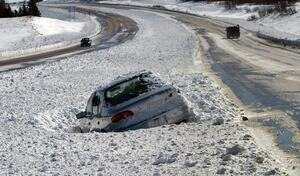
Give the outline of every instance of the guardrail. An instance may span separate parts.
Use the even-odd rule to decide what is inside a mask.
[[[272,42],[286,46],[290,46],[300,48],[300,39],[293,40],[285,38],[277,38],[273,36],[266,34],[260,33],[262,32],[258,32],[257,31],[256,36],[263,39],[268,40]]]

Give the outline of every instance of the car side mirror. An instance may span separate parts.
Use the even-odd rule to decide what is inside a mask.
[[[83,118],[87,116],[87,112],[85,111],[83,111],[81,112],[77,114],[76,113],[76,118],[79,119]]]

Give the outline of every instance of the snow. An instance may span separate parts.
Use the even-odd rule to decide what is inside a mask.
[[[236,10],[227,10],[222,6],[216,3],[207,4],[205,3],[200,3],[186,2],[188,3],[184,3],[173,5],[166,5],[167,8],[171,8],[175,10],[183,11],[187,12],[192,13],[203,16],[222,17],[234,18],[245,19],[246,19],[253,14],[251,13],[246,13],[244,7],[240,7],[238,6]]]
[[[286,32],[291,34],[295,34],[300,36],[300,12],[297,13],[297,14],[290,16],[281,16],[277,14],[278,15],[272,15],[259,20],[259,23],[263,24],[263,25],[271,27],[277,30],[282,32]]]
[[[0,47],[3,51],[4,48],[8,48],[10,47],[9,43],[13,43],[19,41],[20,41],[20,39],[28,37],[32,35],[32,30],[30,25],[28,25],[29,18],[13,18],[11,19],[0,19],[0,39],[1,37]]]
[[[31,22],[32,25],[35,29],[40,35],[51,35],[69,33],[80,33],[82,30],[85,24],[82,22],[70,22],[54,19],[42,17],[34,17]]]
[[[160,5],[168,9],[175,10],[192,13],[199,15],[205,16],[220,17],[228,17],[233,18],[246,19],[252,15],[252,13],[246,13],[245,9],[249,7],[242,6],[238,6],[236,10],[226,11],[225,8],[217,3],[213,3],[197,2],[198,3],[192,2],[183,2],[175,0],[155,1],[157,0],[141,0],[143,1],[137,0],[113,0],[111,1],[101,1],[100,3],[124,4],[130,5],[147,6]]]
[[[275,160],[265,151],[257,147],[252,138],[244,141],[244,136],[252,134],[240,124],[240,111],[235,104],[224,96],[220,88],[213,83],[208,77],[202,74],[201,67],[195,63],[198,44],[194,32],[179,22],[166,15],[161,15],[156,13],[130,10],[118,10],[117,13],[128,16],[137,22],[139,26],[139,31],[133,39],[115,47],[71,57],[55,62],[51,62],[18,70],[0,73],[0,173],[4,175],[137,175],[214,175],[223,171],[228,175],[262,175],[273,170],[279,175],[281,162]],[[69,128],[76,124],[75,114],[84,109],[89,95],[100,85],[106,84],[119,75],[143,69],[149,70],[160,75],[163,80],[170,82],[181,89],[183,93],[191,103],[197,116],[197,122],[175,125],[169,125],[148,129],[144,129],[119,133],[93,133],[83,134],[70,132]],[[237,145],[243,146],[243,150],[235,155],[228,154],[227,150]],[[213,125],[216,119],[224,119],[224,125]],[[264,157],[264,163],[256,163],[256,157]],[[116,13],[115,10],[100,8],[104,11]]]
[[[74,44],[78,44],[81,38],[95,35],[101,30],[100,25],[97,21],[96,17],[91,16],[78,13],[77,12],[75,18],[65,11],[60,9],[49,9],[42,7],[40,7],[41,12],[43,17],[29,17],[7,18],[0,18],[0,38],[2,39],[0,42],[0,57],[9,57],[29,54],[47,50],[55,49],[67,46]]]
[[[5,0],[6,3],[18,3],[26,1],[27,0]]]
[[[227,10],[222,6],[217,3],[194,2],[187,2],[183,3],[179,1],[173,0],[160,2],[153,0],[114,0],[110,1],[100,1],[99,3],[121,4],[130,5],[146,6],[151,7],[155,5],[161,5],[167,9],[179,11],[218,19],[222,20],[231,24],[238,24],[246,29],[261,33],[272,37],[293,40],[300,40],[300,3],[295,4],[298,11],[296,14],[289,16],[272,15],[263,18],[257,21],[246,21],[250,16],[254,15],[258,16],[256,10],[268,7],[269,6],[249,5],[249,4],[237,6],[237,9],[233,10]]]

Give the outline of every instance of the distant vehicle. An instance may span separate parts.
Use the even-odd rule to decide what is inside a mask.
[[[90,47],[92,42],[89,38],[82,38],[81,41],[81,47]]]
[[[83,132],[97,131],[100,132],[119,131],[130,130],[153,127],[161,125],[179,123],[188,121],[193,114],[193,113],[184,97],[181,95],[179,90],[171,85],[164,83],[151,72],[141,71],[143,72],[138,72],[119,77],[110,84],[106,86],[98,88],[90,97],[87,103],[86,110],[76,115],[77,119],[81,122],[76,131]]]
[[[235,25],[237,26],[231,26],[226,28],[226,32],[228,40],[229,39],[238,39],[240,36],[240,29],[239,25]]]

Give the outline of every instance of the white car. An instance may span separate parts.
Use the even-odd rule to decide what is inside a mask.
[[[76,115],[78,120],[80,121],[79,130],[81,132],[100,131],[98,132],[119,131],[153,127],[161,125],[185,122],[189,120],[193,113],[184,97],[181,95],[179,90],[171,85],[164,83],[156,76],[152,72],[141,71],[143,72],[132,73],[119,77],[110,84],[99,88],[91,95],[87,103],[86,110]]]

